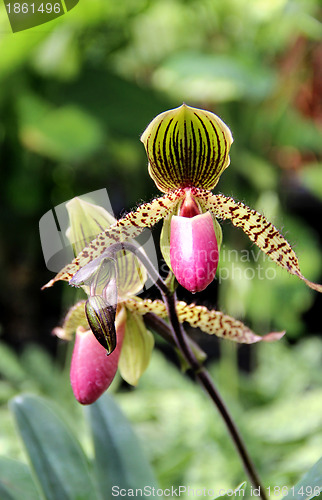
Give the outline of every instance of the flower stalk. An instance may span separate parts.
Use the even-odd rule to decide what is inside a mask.
[[[223,172],[230,164],[229,154],[233,139],[230,130],[220,118],[211,112],[183,105],[178,108],[161,113],[148,126],[141,137],[148,157],[148,171],[162,195],[116,221],[101,208],[79,201],[69,203],[67,207],[72,221],[68,236],[75,249],[75,259],[58,273],[44,288],[52,286],[58,280],[68,281],[70,285],[83,288],[88,297],[84,308],[82,303],[67,316],[67,324],[55,333],[62,338],[69,338],[76,331],[75,353],[71,374],[72,386],[79,401],[89,404],[98,398],[112,380],[118,365],[124,379],[134,386],[147,366],[153,346],[153,337],[146,328],[148,324],[177,347],[181,356],[222,416],[251,482],[260,492],[260,498],[266,500],[265,491],[234,421],[203,364],[203,356],[186,334],[182,324],[185,320],[207,333],[242,343],[279,340],[286,332],[272,332],[262,337],[257,335],[239,321],[215,310],[209,311],[206,307],[177,301],[176,288],[178,283],[192,293],[204,290],[215,277],[223,234],[218,220],[228,220],[247,235],[251,241],[277,265],[298,278],[315,291],[322,292],[322,285],[312,282],[303,276],[294,250],[274,225],[258,212],[225,195],[211,193]],[[170,270],[168,279],[163,281],[143,250],[131,242],[147,227],[151,228],[163,219],[160,244],[161,252]],[[160,291],[163,301],[137,298],[146,280],[146,271]],[[97,377],[95,355],[102,365]],[[96,392],[95,380],[101,386]],[[163,320],[166,316],[169,320],[169,325]],[[123,314],[125,323],[119,321]],[[88,359],[87,351],[92,353]]]
[[[141,261],[153,281],[158,288],[161,294],[167,310],[170,325],[169,326],[160,318],[153,324],[156,330],[163,330],[163,337],[165,331],[168,330],[181,354],[198,381],[216,407],[223,419],[237,451],[243,464],[245,471],[254,487],[260,491],[260,499],[267,500],[264,487],[262,485],[258,473],[237,427],[234,421],[211,378],[208,371],[197,358],[193,350],[182,325],[179,320],[177,313],[176,306],[177,299],[175,291],[170,291],[166,284],[159,275],[146,255],[140,249],[129,243],[120,243],[113,245],[113,251],[119,251],[120,246],[128,251],[132,251]],[[151,317],[147,320],[151,323]]]
[[[265,490],[262,485],[257,471],[239,431],[234,421],[219,392],[205,367],[198,361],[187,340],[187,336],[183,328],[178,319],[176,311],[176,293],[171,294],[162,294],[167,307],[172,333],[178,348],[191,369],[196,378],[218,410],[224,421],[233,442],[243,464],[245,471],[254,487],[260,491],[260,499],[267,500]]]

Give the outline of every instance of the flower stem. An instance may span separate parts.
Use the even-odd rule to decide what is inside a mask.
[[[263,500],[267,499],[264,488],[261,484],[257,471],[249,455],[244,442],[235,423],[208,372],[198,361],[193,359],[194,355],[189,349],[186,349],[187,335],[182,331],[179,337],[183,336],[183,341],[181,340],[177,345],[191,368],[196,378],[215,405],[224,420],[230,435],[240,457],[246,472],[254,487],[260,490],[260,497]],[[168,324],[160,318],[153,318],[154,314],[148,313],[145,317],[149,326],[166,338],[171,336],[171,330]],[[174,336],[178,340],[178,334]]]
[[[187,336],[182,325],[179,321],[176,309],[176,293],[170,290],[160,276],[144,252],[139,248],[129,243],[122,243],[113,245],[114,249],[121,248],[132,252],[138,257],[146,268],[151,278],[159,289],[167,309],[170,325],[161,319],[154,321],[154,326],[156,330],[162,332],[163,337],[170,336],[173,338],[177,347],[193,372],[196,378],[217,408],[223,419],[249,478],[254,487],[259,490],[260,494],[259,498],[263,500],[267,500],[265,489],[262,485],[258,474],[237,427],[208,372],[204,366],[198,361],[192,349]],[[150,313],[148,319],[149,323],[153,322],[153,317]]]

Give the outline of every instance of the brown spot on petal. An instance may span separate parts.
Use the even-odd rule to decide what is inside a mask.
[[[221,219],[229,219],[236,227],[240,227],[256,245],[278,265],[305,282],[307,286],[319,292],[322,292],[322,285],[313,283],[305,278],[301,273],[297,257],[293,249],[283,236],[279,232],[274,225],[269,222],[265,217],[241,203],[236,201],[221,194],[215,195],[208,191],[199,189],[193,189],[192,192],[200,202],[205,210],[209,210],[217,217]]]
[[[183,190],[177,190],[172,193],[168,193],[161,198],[154,199],[152,202],[142,204],[134,211],[129,213],[113,224],[106,230],[98,235],[71,263],[66,266],[48,283],[43,288],[51,287],[56,281],[61,280],[70,281],[79,268],[84,266],[100,255],[110,246],[115,242],[125,241],[136,237],[147,227],[151,227],[156,224],[159,220],[166,217],[173,209],[175,205],[184,195]],[[143,217],[143,213],[149,215]]]

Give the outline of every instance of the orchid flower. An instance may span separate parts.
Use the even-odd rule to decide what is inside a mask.
[[[130,384],[135,385],[148,366],[154,342],[151,332],[146,328],[143,318],[148,313],[154,313],[160,318],[167,318],[166,305],[160,300],[142,299],[136,296],[142,289],[147,278],[146,270],[135,256],[127,251],[121,250],[116,253],[114,260],[103,256],[75,274],[71,284],[82,287],[88,298],[77,303],[68,311],[62,326],[54,329],[54,334],[65,340],[71,340],[75,337],[70,374],[72,389],[77,400],[83,404],[91,404],[107,389],[113,380],[118,367],[123,378]],[[187,322],[194,327],[198,327],[204,332],[241,343],[278,340],[285,332],[274,332],[259,337],[241,322],[218,311],[211,311],[204,307],[179,301],[176,306],[179,322]],[[66,204],[69,215],[70,224],[67,234],[76,254],[104,227],[115,225],[115,219],[103,208],[75,197]],[[194,343],[192,347],[202,359],[204,353],[200,352]]]
[[[230,163],[229,152],[233,139],[229,129],[220,118],[211,112],[183,105],[178,108],[159,114],[148,126],[141,137],[147,153],[149,164],[149,173],[157,186],[164,194],[148,203],[143,204],[114,223],[103,231],[84,248],[71,263],[66,266],[45,286],[48,287],[58,280],[71,281],[74,275],[100,256],[114,243],[129,240],[137,236],[147,227],[151,227],[164,218],[161,240],[161,248],[165,259],[180,284],[192,292],[203,290],[214,279],[218,262],[221,239],[221,230],[217,219],[230,220],[234,226],[241,228],[250,239],[276,264],[302,280],[312,289],[322,292],[322,285],[311,282],[302,275],[296,254],[284,237],[278,231],[263,215],[230,197],[210,192],[217,184],[220,176]]]
[[[86,269],[79,277],[82,283],[82,287],[88,297],[86,301],[81,301],[74,305],[67,314],[62,328],[57,328],[53,331],[57,336],[66,340],[71,340],[75,334],[75,341],[70,372],[71,384],[76,398],[83,404],[91,404],[105,391],[112,381],[119,366],[123,378],[132,385],[136,385],[139,378],[146,369],[154,343],[153,336],[146,328],[140,315],[126,310],[125,305],[126,299],[141,291],[147,278],[146,270],[133,255],[123,250],[116,253],[115,260],[103,258],[93,269]],[[70,222],[70,226],[67,231],[67,236],[73,247],[76,254],[103,229],[116,222],[114,217],[101,207],[87,202],[79,198],[74,198],[66,204]]]

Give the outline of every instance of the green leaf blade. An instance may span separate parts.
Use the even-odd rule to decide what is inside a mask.
[[[2,457],[0,457],[0,496],[1,500],[21,500],[22,498],[25,500],[41,500],[41,498],[35,484],[31,473],[29,467],[25,464],[18,461]]]
[[[247,485],[247,482],[243,482],[234,490],[229,490],[228,489],[227,494],[225,494],[215,498],[214,500],[223,499],[228,499],[234,497],[244,497]]]
[[[142,451],[141,446],[129,423],[110,395],[105,393],[100,399],[88,408],[88,414],[93,435],[95,450],[95,463],[98,476],[98,480],[101,491],[104,498],[112,492],[112,487],[128,489],[143,488],[146,486],[157,487],[157,483],[151,468],[147,460]]]
[[[61,419],[48,403],[40,397],[26,395],[16,397],[11,401],[10,406],[15,418],[30,460],[46,500],[93,500],[98,500],[95,490],[95,486],[89,471],[86,457],[79,444]]]
[[[322,490],[322,456],[319,461],[305,474],[295,486],[295,487],[290,489],[289,493],[282,500],[310,500],[314,498],[320,498]]]

